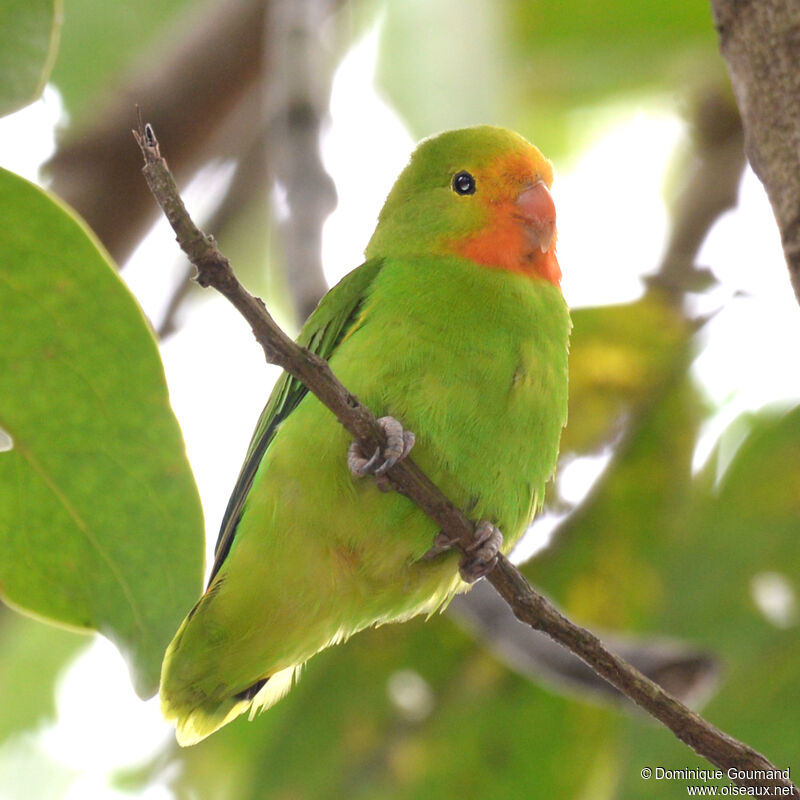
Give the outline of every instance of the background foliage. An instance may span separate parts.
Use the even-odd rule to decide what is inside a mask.
[[[0,298],[0,592],[19,611],[108,635],[128,655],[138,692],[153,694],[163,645],[201,588],[203,520],[150,327],[116,272],[156,218],[129,134],[134,99],[146,105],[172,166],[187,180],[205,165],[227,158],[234,166],[208,222],[244,279],[287,319],[300,319],[322,286],[319,253],[292,250],[292,241],[316,242],[333,196],[313,147],[326,118],[333,72],[353,44],[378,25],[378,87],[416,138],[447,128],[481,121],[510,126],[529,136],[564,169],[576,161],[611,114],[655,106],[682,114],[688,131],[665,186],[672,225],[662,254],[647,252],[651,273],[637,299],[605,306],[591,299],[574,313],[570,420],[548,510],[560,518],[550,547],[525,565],[527,575],[577,621],[635,642],[678,642],[721,665],[716,689],[703,713],[783,766],[800,752],[797,590],[800,445],[799,382],[792,402],[759,408],[733,420],[702,469],[693,468],[698,439],[736,399],[705,396],[695,360],[715,313],[738,301],[739,286],[720,260],[705,271],[694,262],[711,224],[735,199],[742,163],[740,131],[704,3],[483,1],[230,2],[222,23],[215,5],[183,0],[113,4],[72,0],[63,13],[59,3],[0,1],[0,111],[10,112],[35,98],[48,74],[69,115],[48,170],[54,191],[86,218],[104,245],[59,200],[6,171],[0,172]],[[706,767],[667,732],[597,693],[540,682],[485,641],[443,617],[373,630],[317,657],[289,698],[252,723],[240,720],[188,752],[168,743],[141,763],[132,758],[112,776],[119,796],[276,798],[381,797],[668,798],[683,790],[674,783],[641,780],[641,767]],[[0,608],[0,797],[65,797],[79,776],[51,759],[41,737],[55,722],[54,688],[87,637]],[[193,290],[165,286],[162,319],[152,319],[163,345],[209,302]],[[619,209],[600,207],[595,269],[614,283],[616,250],[629,235]],[[589,492],[569,502],[562,475],[599,459],[606,466]],[[19,785],[20,753],[32,753],[53,780]],[[674,684],[688,695],[708,697],[709,670],[695,670]],[[272,180],[280,183],[289,210],[306,212],[299,232],[273,204]],[[616,181],[626,164],[610,162],[601,181]],[[214,59],[215,80],[189,66]],[[776,257],[756,265],[763,272],[782,273]],[[292,52],[278,45],[291,29]]]

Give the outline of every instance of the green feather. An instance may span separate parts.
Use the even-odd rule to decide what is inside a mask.
[[[447,231],[475,229],[486,215],[455,196],[446,183],[455,168],[479,167],[512,150],[534,150],[515,134],[488,127],[446,134],[421,145],[387,201],[367,252],[370,259],[330,291],[303,329],[299,341],[329,360],[334,373],[378,416],[393,415],[418,437],[411,456],[445,493],[475,519],[488,519],[504,531],[506,551],[520,538],[539,506],[556,461],[560,432],[566,418],[569,317],[559,288],[549,283],[441,253],[442,218]],[[294,380],[284,376],[275,388],[260,419],[223,522],[209,588],[179,629],[164,660],[161,695],[165,717],[176,720],[179,742],[193,744],[243,712],[268,707],[287,692],[302,665],[317,652],[367,627],[436,611],[467,586],[459,579],[457,554],[422,560],[438,529],[406,496],[381,492],[371,479],[353,479],[345,465],[349,436],[325,407]],[[413,206],[426,210],[421,219]]]
[[[308,391],[302,383],[284,372],[277,382],[259,419],[241,470],[224,514],[215,550],[215,561],[210,574],[209,583],[213,580],[229,551],[241,513],[243,505],[259,464],[282,420],[289,415]],[[355,320],[368,287],[381,267],[382,259],[372,259],[347,275],[332,291],[328,292],[306,322],[297,339],[297,343],[327,360]]]

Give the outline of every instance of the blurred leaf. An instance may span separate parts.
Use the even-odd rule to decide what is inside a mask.
[[[196,0],[138,0],[133,3],[109,3],[102,0],[70,0],[66,10],[59,54],[52,77],[73,120],[80,120],[86,111],[97,114],[97,96],[117,84],[123,72],[144,56],[149,47],[159,42],[165,47],[170,46],[165,34],[182,9],[193,7],[201,11],[207,5]],[[131,108],[134,102],[148,102],[145,98],[130,98]],[[158,59],[153,58],[153,69],[157,69]]]
[[[596,104],[602,114],[610,96],[642,98],[646,92],[672,96],[675,91],[724,73],[708,5],[694,0],[683,0],[667,5],[639,0],[611,0],[601,3],[576,0],[553,4],[540,0],[506,0],[489,4],[476,0],[429,3],[388,0],[383,28],[377,81],[417,138],[464,124],[491,123],[514,128],[530,138],[551,158],[560,158],[575,149],[575,110]]]
[[[678,372],[638,413],[596,489],[560,528],[552,547],[528,564],[525,571],[535,583],[554,595],[567,614],[581,622],[616,631],[649,630],[643,622],[672,598],[660,551],[673,536],[675,527],[680,527],[691,487],[691,459],[702,406],[696,393],[682,372]]]
[[[705,711],[705,717],[762,752],[780,767],[793,766],[800,747],[800,695],[797,690],[797,665],[800,661],[800,630],[798,626],[800,543],[797,524],[800,517],[800,408],[784,415],[769,411],[747,417],[751,432],[734,459],[717,490],[708,474],[697,482],[694,504],[678,536],[665,544],[658,557],[673,589],[651,624],[663,629],[688,634],[722,654],[726,668],[721,689]],[[674,798],[676,786],[645,785],[635,777],[651,752],[659,752],[659,765],[669,768],[704,766],[691,752],[653,730],[637,730],[630,735],[631,769],[624,772],[628,794],[644,798]],[[759,593],[769,611],[760,610],[755,600]],[[766,577],[767,597],[756,587]]]
[[[4,210],[0,272],[4,311],[0,321],[0,420],[6,452],[0,452],[0,584],[4,598],[24,610],[67,625],[98,630],[117,644],[132,666],[136,689],[143,697],[156,691],[162,654],[180,620],[200,591],[203,566],[203,518],[178,427],[172,414],[156,345],[141,313],[96,242],[78,220],[37,187],[4,170],[0,174],[0,205]]]
[[[54,689],[57,676],[70,658],[89,641],[88,637],[41,623],[27,617],[0,608],[0,706],[3,710],[0,720],[0,742],[15,733],[34,728],[43,721],[55,716]]]
[[[789,565],[800,564],[800,537],[796,536],[800,504],[800,410],[776,420],[770,413],[751,417],[751,431],[717,489],[710,468],[692,477],[691,462],[702,404],[684,371],[677,370],[634,415],[631,428],[595,491],[564,525],[551,548],[525,568],[530,578],[556,599],[571,617],[590,626],[677,636],[719,656],[723,665],[722,686],[705,713],[710,720],[785,767],[800,748],[797,724],[800,702],[795,683],[800,644],[796,615],[782,627],[772,624],[756,608],[752,586],[759,576],[778,577],[778,585],[786,588],[785,602],[796,606],[800,585]],[[638,773],[643,766],[677,768],[709,766],[664,729],[631,717],[623,751],[628,751],[618,797],[674,798],[675,782],[642,780]]]
[[[635,302],[621,305],[577,309],[572,312],[573,328],[570,344],[570,390],[568,423],[562,438],[561,454],[589,452],[596,449],[611,438],[618,428],[621,417],[655,398],[678,369],[684,368],[687,363],[691,329],[682,313],[656,293],[651,292]]]
[[[507,0],[502,4],[507,15],[508,29],[517,57],[528,64],[527,77],[532,80],[531,88],[541,93],[569,97],[573,103],[624,89],[637,90],[647,85],[659,85],[685,71],[689,65],[680,66],[681,60],[693,53],[706,54],[716,49],[716,39],[709,6],[692,0],[677,0],[667,5],[638,0],[606,0],[602,3],[572,0],[554,4],[538,0]]]
[[[506,43],[510,65],[508,72],[510,104],[516,112],[510,126],[535,134],[536,142],[551,158],[569,154],[585,141],[575,142],[582,132],[592,127],[572,125],[576,109],[593,105],[601,115],[607,111],[609,100],[630,97],[636,102],[659,93],[668,97],[715,78],[725,78],[708,4],[682,0],[667,5],[639,0],[608,0],[602,3],[573,0],[557,4],[537,1],[507,0],[503,3],[506,14]]]
[[[60,0],[0,0],[0,116],[13,112],[33,101],[41,94],[54,61],[58,43],[62,9]]]

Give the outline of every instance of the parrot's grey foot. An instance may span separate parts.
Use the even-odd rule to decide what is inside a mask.
[[[386,492],[393,488],[385,473],[399,461],[406,457],[415,443],[415,435],[410,431],[404,430],[400,422],[391,416],[384,416],[377,420],[387,440],[387,445],[383,450],[376,448],[375,452],[369,457],[365,457],[358,442],[354,441],[348,449],[347,461],[349,469],[354,476],[360,477],[366,474],[371,474],[375,476],[379,487]]]
[[[494,568],[503,539],[502,534],[498,528],[488,521],[484,520],[477,524],[474,539],[459,562],[459,571],[462,579],[467,583],[474,583]],[[422,556],[423,560],[430,560],[452,548],[455,544],[445,533],[440,531],[435,537],[433,546]]]
[[[462,579],[467,583],[474,583],[493,569],[497,562],[500,548],[503,542],[503,537],[501,532],[495,525],[483,519],[476,526],[474,539],[467,549],[467,553],[462,557],[459,563],[459,571]]]

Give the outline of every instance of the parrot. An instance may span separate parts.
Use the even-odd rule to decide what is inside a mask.
[[[500,127],[481,125],[443,132],[420,142],[389,192],[365,251],[365,260],[324,296],[301,329],[297,342],[327,360],[335,375],[377,416],[388,441],[384,452],[364,453],[326,407],[297,380],[284,373],[275,386],[260,417],[222,521],[207,589],[177,630],[163,660],[160,691],[162,714],[175,725],[179,745],[195,744],[248,710],[251,718],[281,699],[297,680],[301,667],[314,655],[364,629],[442,610],[451,598],[486,573],[518,541],[543,503],[545,486],[555,471],[562,428],[566,422],[570,315],[560,287],[551,163],[521,135]],[[427,515],[393,487],[387,469],[408,454],[456,506],[479,522],[471,551],[461,555]]]

